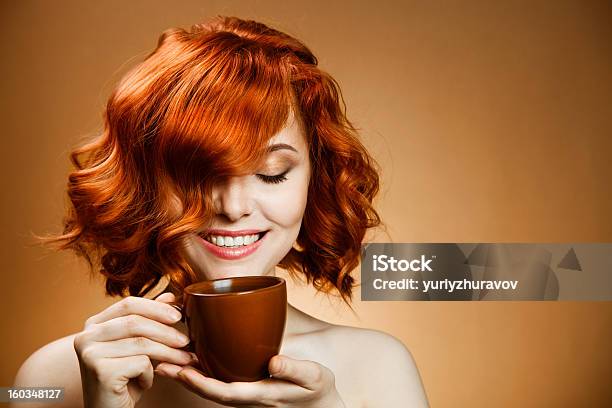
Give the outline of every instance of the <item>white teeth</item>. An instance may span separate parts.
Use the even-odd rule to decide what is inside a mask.
[[[223,247],[236,247],[249,245],[255,242],[259,239],[259,234],[253,234],[249,235],[235,237],[215,235],[210,235],[205,238],[208,241],[218,246]]]

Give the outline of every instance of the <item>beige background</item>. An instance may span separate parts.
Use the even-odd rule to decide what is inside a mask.
[[[2,150],[0,178],[2,184],[0,258],[3,282],[0,386],[9,386],[20,363],[34,350],[52,340],[80,330],[85,319],[116,300],[104,297],[100,282],[89,282],[85,265],[68,254],[54,254],[30,246],[29,232],[59,232],[70,147],[99,128],[104,101],[121,74],[153,48],[161,31],[171,26],[186,26],[220,13],[261,20],[302,39],[320,58],[321,66],[335,76],[343,88],[350,118],[360,127],[366,144],[383,166],[383,191],[377,203],[391,237],[378,233],[375,240],[401,242],[547,242],[612,241],[611,137],[612,125],[612,8],[609,1],[482,1],[389,2],[273,1],[186,1],[179,3],[155,1],[55,2],[47,1],[3,2],[0,27]],[[479,303],[355,302],[356,314],[299,286],[290,291],[291,300],[306,311],[334,322],[380,329],[399,337],[412,351],[420,370],[433,407],[546,407],[603,406],[612,401],[612,303],[518,302]]]

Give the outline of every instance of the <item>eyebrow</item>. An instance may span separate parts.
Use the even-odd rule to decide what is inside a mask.
[[[267,150],[269,152],[273,152],[279,150],[285,149],[293,151],[297,153],[299,152],[292,146],[288,144],[282,143],[277,143],[279,144],[274,144],[269,146]]]

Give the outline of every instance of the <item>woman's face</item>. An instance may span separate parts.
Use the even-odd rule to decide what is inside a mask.
[[[270,141],[268,154],[257,173],[230,178],[226,183],[214,186],[212,194],[215,212],[210,228],[200,235],[192,234],[186,238],[182,249],[184,257],[201,280],[250,275],[273,275],[275,267],[291,249],[298,235],[306,204],[310,173],[310,162],[307,144],[303,130],[295,116],[290,114],[286,125]]]

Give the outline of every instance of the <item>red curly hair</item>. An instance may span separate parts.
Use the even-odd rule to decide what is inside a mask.
[[[349,272],[358,265],[361,245],[366,230],[382,223],[371,202],[380,188],[376,164],[358,139],[357,131],[344,115],[346,110],[337,81],[317,67],[317,59],[303,43],[264,24],[232,17],[217,16],[206,23],[195,25],[188,31],[178,28],[166,30],[159,39],[156,49],[122,79],[109,98],[104,115],[104,130],[93,141],[73,150],[70,157],[76,169],[70,174],[67,189],[70,203],[62,235],[39,238],[58,249],[71,249],[87,260],[93,273],[98,263],[106,281],[106,292],[110,295],[139,295],[156,284],[162,276],[168,275],[171,287],[180,293],[185,286],[196,281],[196,274],[178,252],[183,236],[206,228],[214,215],[210,192],[213,185],[224,178],[254,170],[263,157],[267,143],[285,124],[291,108],[298,113],[305,128],[312,168],[306,207],[297,243],[278,265],[293,274],[302,273],[318,290],[328,293],[335,289],[348,304],[355,281]],[[172,212],[173,198],[181,201],[181,212]]]

